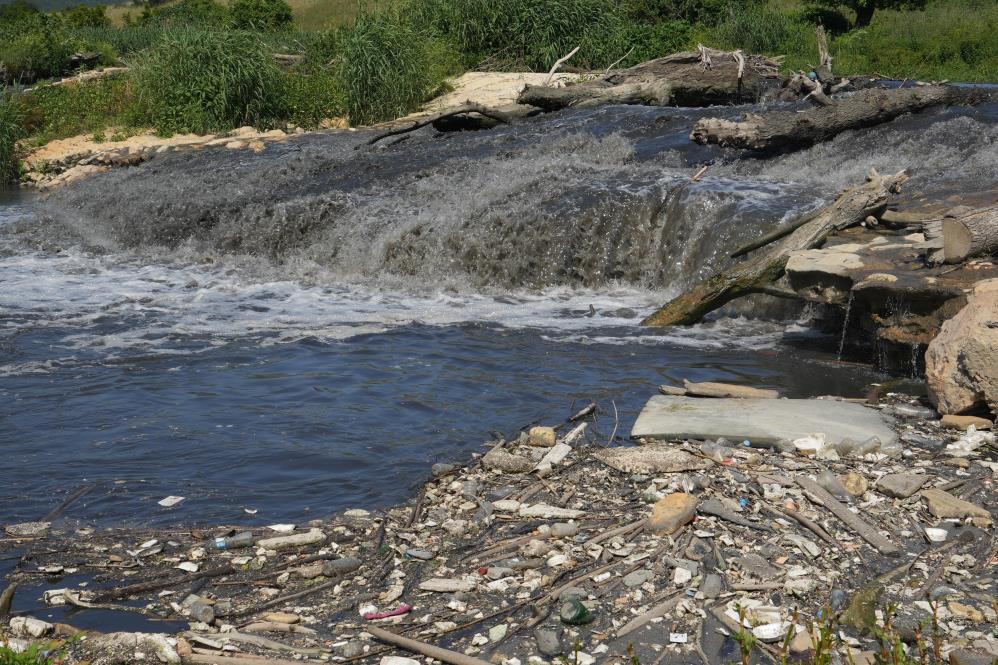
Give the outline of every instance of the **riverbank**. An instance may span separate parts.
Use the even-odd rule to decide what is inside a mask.
[[[828,649],[866,663],[884,649],[926,650],[936,662],[979,663],[998,657],[992,567],[998,562],[992,526],[998,505],[994,435],[951,429],[914,399],[874,390],[868,399],[839,402],[837,408],[879,413],[890,429],[861,417],[826,421],[828,432],[777,443],[757,431],[743,443],[692,438],[640,439],[636,447],[607,448],[589,425],[613,416],[592,404],[556,428],[530,427],[509,442],[493,441],[466,465],[436,464],[431,477],[408,503],[380,512],[359,508],[302,524],[99,531],[45,524],[7,525],[0,555],[19,561],[7,580],[18,584],[4,640],[10,649],[22,650],[32,638],[61,653],[62,663],[158,662],[224,663],[328,661],[369,662],[408,651],[385,642],[399,635],[452,653],[424,652],[444,662],[548,662],[563,656],[581,662],[724,662],[736,660],[739,643],[756,657],[812,660]],[[869,427],[885,441],[839,443],[834,434],[841,427]],[[723,417],[730,400],[702,398],[699,407]],[[815,400],[809,413],[831,413]],[[792,430],[794,422],[771,423]]]

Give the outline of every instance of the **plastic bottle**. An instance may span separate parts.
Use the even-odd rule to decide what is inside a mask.
[[[881,447],[882,443],[878,437],[870,437],[856,446],[852,453],[853,456],[861,457],[862,456],[879,451]]]
[[[213,542],[216,549],[223,550],[229,550],[254,546],[255,539],[251,531],[244,531],[228,537],[223,537],[215,538]]]
[[[734,450],[727,446],[722,445],[709,441],[705,441],[701,446],[701,451],[707,458],[720,464],[729,465],[734,464]]]
[[[903,452],[903,445],[898,441],[886,443],[880,446],[879,452],[891,458],[898,458],[902,456]]]
[[[817,476],[817,483],[839,500],[845,501],[851,498],[848,492],[841,483],[835,474],[827,469]]]

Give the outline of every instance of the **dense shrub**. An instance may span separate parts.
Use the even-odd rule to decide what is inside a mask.
[[[284,0],[232,0],[229,9],[231,16],[232,26],[237,29],[265,31],[271,31],[287,29],[292,25],[294,17],[290,5]]]
[[[362,15],[352,27],[344,30],[339,38],[341,56],[340,79],[350,119],[355,123],[368,123],[400,116],[412,111],[439,86],[448,71],[448,47],[434,41],[393,12],[374,15]]]
[[[15,0],[8,4],[0,5],[0,26],[15,26],[35,17],[41,12],[33,5],[25,0]]]
[[[725,49],[741,49],[748,53],[786,56],[785,66],[792,69],[802,69],[815,60],[817,51],[813,25],[806,22],[797,14],[761,6],[748,6],[740,11],[729,13],[725,19],[707,32],[703,39],[712,46]]]
[[[230,21],[229,9],[215,0],[181,0],[177,3],[161,6],[145,5],[142,13],[138,19],[138,24],[142,26],[177,27],[195,27],[204,29],[210,27],[222,27]]]
[[[60,11],[59,16],[64,26],[70,28],[91,28],[110,27],[111,23],[108,17],[104,6],[88,6],[83,4],[70,8]]]
[[[280,114],[283,74],[258,37],[246,32],[223,32],[189,29],[165,33],[161,41],[136,63],[134,85],[136,121],[147,123],[163,134],[182,132],[208,133],[246,124],[267,124]]]
[[[732,13],[742,11],[749,7],[764,4],[764,0],[626,0],[623,6],[631,20],[640,23],[651,23],[675,21],[684,21],[689,24],[714,25],[722,21]]]
[[[28,81],[43,77],[60,76],[69,70],[74,49],[72,41],[56,19],[43,15],[38,20],[22,24],[22,28],[1,36],[3,41],[0,45],[0,61],[4,66],[9,78]]]
[[[25,133],[23,129],[23,114],[18,100],[10,93],[0,93],[0,185],[11,182],[19,176],[19,164],[17,152],[17,141],[21,139]]]
[[[500,62],[504,67],[546,70],[559,58],[578,46],[579,51],[570,64],[586,67],[603,67],[623,56],[631,45],[627,43],[628,21],[625,13],[618,5],[600,0],[411,0],[405,12],[416,25],[453,44],[462,55],[464,66],[474,66],[487,59]]]
[[[53,86],[40,86],[22,96],[23,120],[25,128],[32,136],[32,142],[40,143],[48,140],[103,130],[111,125],[127,124],[129,109],[132,101],[129,80],[126,74],[116,74],[77,84]]]

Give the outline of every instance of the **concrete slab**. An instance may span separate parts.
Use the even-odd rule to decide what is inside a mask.
[[[859,404],[831,400],[801,399],[719,399],[656,395],[650,399],[640,414],[631,432],[632,438],[675,439],[715,439],[721,437],[737,442],[747,439],[761,443],[798,439],[814,433],[823,433],[827,444],[834,445],[846,438],[860,442],[874,435],[885,443],[896,441],[897,435],[889,425],[894,420]]]

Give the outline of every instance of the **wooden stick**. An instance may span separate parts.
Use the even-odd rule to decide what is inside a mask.
[[[285,660],[254,656],[246,654],[236,655],[225,655],[222,653],[214,652],[210,654],[204,653],[192,653],[184,658],[184,662],[199,665],[217,665],[221,664],[236,665],[301,665],[301,661],[293,660]]]
[[[820,208],[799,218],[764,235],[758,239],[741,247],[730,255],[731,258],[738,258],[784,237],[813,219],[814,219],[821,210]]]
[[[647,523],[647,518],[643,518],[639,520],[611,530],[589,539],[585,543],[585,545],[594,545],[619,535],[625,534],[633,530],[635,531],[644,527]]]
[[[685,589],[680,589],[675,591],[664,600],[654,607],[625,624],[617,633],[617,638],[622,637],[642,627],[654,619],[661,617],[670,612],[675,608],[682,599],[681,595]]]
[[[157,590],[169,586],[185,585],[201,579],[215,577],[231,574],[235,571],[229,563],[216,568],[204,570],[177,578],[135,584],[99,592],[94,596],[94,602],[104,602],[110,600],[117,600],[141,593]]]
[[[774,515],[792,519],[811,531],[827,543],[836,547],[840,547],[840,543],[824,529],[819,525],[797,511],[785,511],[767,506],[763,504],[762,509]]]
[[[557,70],[563,63],[567,61],[577,53],[582,46],[577,46],[566,55],[556,61],[549,72],[543,83],[544,86],[548,86]]]
[[[820,504],[831,512],[882,554],[887,555],[897,555],[900,551],[896,545],[881,535],[877,529],[869,524],[846,507],[815,481],[803,476],[796,479],[797,484],[807,492]]]
[[[493,665],[486,661],[405,637],[396,634],[375,626],[365,626],[364,631],[369,633],[381,641],[398,646],[409,651],[415,652],[452,665]]]
[[[228,640],[234,642],[248,644],[279,651],[283,651],[307,655],[318,655],[322,653],[328,653],[328,650],[313,648],[303,648],[297,647],[266,638],[254,635],[247,635],[234,631],[230,631],[216,636],[212,635],[212,639]],[[192,635],[198,635],[195,633],[189,633]]]
[[[469,103],[452,110],[439,113],[414,122],[411,126],[389,130],[374,137],[367,141],[367,145],[372,145],[388,137],[408,133],[434,123],[445,118],[471,113],[475,113],[495,120],[504,124],[511,124],[511,118],[508,114],[477,104]]]

